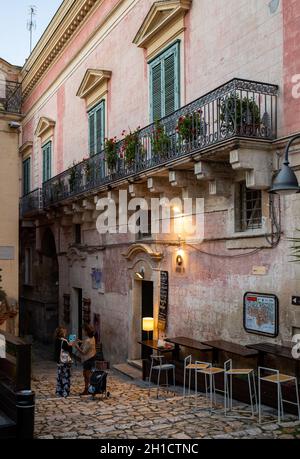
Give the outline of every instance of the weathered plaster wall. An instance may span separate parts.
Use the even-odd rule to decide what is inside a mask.
[[[283,53],[284,75],[284,109],[286,124],[286,133],[296,133],[299,131],[300,119],[300,54],[299,50],[300,44],[300,3],[296,0],[283,0],[283,28],[284,46]]]

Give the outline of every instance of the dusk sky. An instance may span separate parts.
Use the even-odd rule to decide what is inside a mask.
[[[27,28],[27,22],[29,18],[29,6],[34,4],[37,8],[37,14],[35,18],[36,24],[36,30],[33,31],[33,46],[35,45],[49,23],[58,8],[61,4],[63,0],[33,0],[32,2],[29,0],[0,0],[1,11],[0,15],[1,19],[0,38],[0,57],[13,64],[22,66],[29,54],[30,44],[30,37]]]

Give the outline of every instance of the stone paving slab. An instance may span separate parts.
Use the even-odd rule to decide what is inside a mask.
[[[111,397],[106,399],[99,396],[94,400],[89,397],[79,397],[82,387],[82,379],[80,367],[72,369],[72,384],[71,395],[68,399],[55,398],[56,368],[55,363],[39,359],[34,365],[33,388],[36,392],[36,415],[35,438],[54,438],[71,439],[75,438],[120,439],[139,438],[152,439],[169,438],[173,439],[240,438],[296,438],[300,439],[300,423],[295,421],[295,416],[286,416],[286,422],[279,426],[273,421],[268,409],[266,419],[270,423],[265,425],[258,425],[256,419],[247,419],[225,418],[222,409],[221,403],[217,406],[218,412],[210,414],[209,405],[204,396],[199,396],[196,408],[194,397],[183,398],[180,391],[175,394],[163,392],[157,401],[155,387],[149,398],[147,385],[141,381],[133,381],[113,372],[109,372],[108,381],[108,389],[111,393]]]

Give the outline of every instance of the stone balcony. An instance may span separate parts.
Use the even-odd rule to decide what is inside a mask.
[[[136,132],[134,140],[134,153],[129,157],[124,140],[117,142],[113,148],[114,162],[109,164],[106,149],[45,182],[43,186],[43,207],[47,210],[54,206],[67,205],[81,199],[85,199],[102,192],[126,185],[130,194],[134,196],[136,187],[144,187],[150,192],[158,192],[163,181],[174,187],[183,186],[192,176],[197,180],[210,181],[210,194],[220,194],[232,172],[242,170],[246,175],[247,186],[254,188],[268,189],[271,176],[270,145],[277,135],[277,102],[278,86],[269,84],[239,79],[233,79],[168,116]]]
[[[43,198],[42,189],[38,188],[27,194],[22,197],[20,201],[20,214],[21,218],[24,218],[31,217],[43,211]]]
[[[5,80],[0,80],[0,112],[17,114],[21,114],[22,94],[21,88],[21,84],[17,82]]]

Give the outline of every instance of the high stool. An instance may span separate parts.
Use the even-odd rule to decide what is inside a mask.
[[[227,416],[228,412],[232,412],[242,413],[247,411],[238,410],[234,410],[232,405],[233,399],[232,392],[233,380],[233,376],[242,375],[247,376],[249,393],[251,408],[252,418],[257,411],[257,398],[256,387],[255,374],[254,369],[232,369],[232,360],[230,359],[224,363],[224,389],[225,387],[224,396],[224,408],[225,416]],[[255,404],[255,409],[253,408]],[[239,416],[240,418],[243,416]]]
[[[202,370],[197,370],[197,372],[205,375],[205,377],[209,377],[209,389],[210,409],[211,413],[213,410],[213,398],[216,405],[216,392],[218,392],[225,393],[223,392],[225,391],[216,389],[215,384],[215,375],[224,373],[224,368],[220,368],[211,366],[207,368]]]
[[[165,386],[169,389],[168,378],[168,374],[170,370],[172,370],[173,378],[173,382],[174,392],[175,390],[175,365],[173,364],[163,364],[163,360],[164,356],[160,355],[151,355],[151,364],[149,376],[149,395],[150,397],[151,379],[153,371],[157,371],[158,372],[157,381],[157,399],[159,395],[159,387],[161,387]],[[160,385],[160,380],[161,372],[164,371],[166,376],[166,384],[162,385]]]
[[[285,403],[297,406],[298,410],[298,417],[300,421],[300,412],[299,395],[297,378],[292,376],[286,375],[281,373],[277,370],[263,367],[258,367],[258,378],[259,414],[259,423],[261,423],[261,381],[272,383],[277,385],[277,405],[278,423],[282,422],[281,421],[281,416],[284,417],[283,403]],[[294,382],[295,386],[296,398],[296,402],[293,402],[283,399],[282,394],[281,384],[287,383],[289,382]],[[263,372],[270,373],[266,376],[262,376]]]
[[[191,375],[192,371],[195,371],[195,394],[197,398],[197,370],[199,370],[207,368],[212,365],[210,363],[202,362],[196,361],[198,362],[192,363],[192,356],[190,355],[184,359],[184,377],[183,392],[183,396],[187,395],[186,394],[186,376],[187,372],[189,373],[188,382],[188,395],[190,395],[191,381]]]

